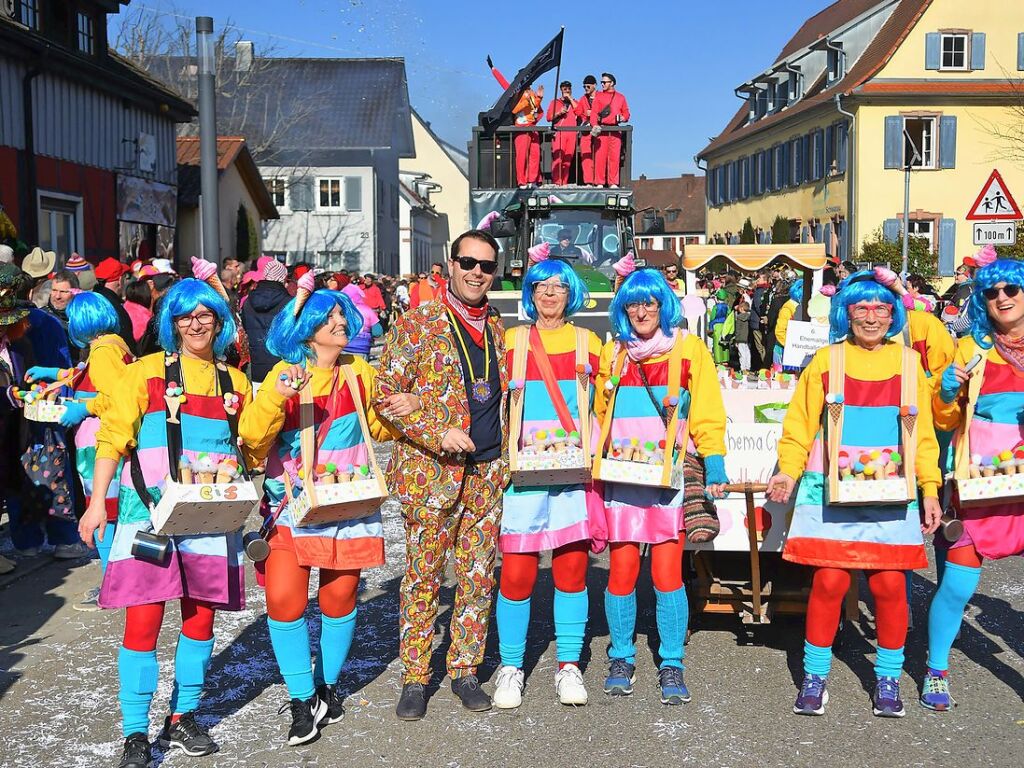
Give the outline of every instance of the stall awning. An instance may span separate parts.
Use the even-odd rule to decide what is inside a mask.
[[[755,271],[763,269],[774,261],[781,260],[800,267],[813,270],[821,270],[826,266],[827,258],[824,244],[818,243],[807,244],[749,245],[685,245],[683,256],[683,269],[693,271],[701,268],[717,257],[722,257],[738,269],[746,271]]]

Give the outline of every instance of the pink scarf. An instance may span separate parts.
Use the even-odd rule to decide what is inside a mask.
[[[1008,336],[996,333],[994,333],[994,343],[1001,356],[1014,368],[1019,372],[1024,372],[1024,339],[1012,339]]]
[[[441,299],[452,311],[459,322],[470,334],[472,340],[479,346],[484,347],[484,331],[487,319],[488,307],[486,298],[481,306],[473,307],[464,303],[450,291],[445,291]]]
[[[672,335],[665,335],[659,327],[651,338],[644,340],[637,340],[625,343],[625,348],[630,359],[634,362],[640,362],[669,353],[679,337],[680,333],[679,329],[673,329]]]

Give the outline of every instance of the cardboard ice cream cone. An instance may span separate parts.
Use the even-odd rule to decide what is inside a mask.
[[[228,459],[221,462],[218,468],[216,478],[216,483],[228,483],[234,480],[238,473],[238,465],[236,460],[232,459]]]
[[[977,464],[972,464],[969,468],[970,479],[977,479],[981,477],[981,469]]]
[[[210,484],[214,483],[216,475],[212,472],[197,472],[197,479],[199,484]]]
[[[179,482],[182,484],[193,484],[193,473],[191,465],[186,457],[182,457],[179,464]]]
[[[983,477],[993,477],[995,473],[995,468],[991,465],[987,465],[982,468],[981,472]]]
[[[165,395],[165,400],[169,413],[168,422],[176,424],[180,423],[178,416],[181,403],[180,402],[180,397]]]

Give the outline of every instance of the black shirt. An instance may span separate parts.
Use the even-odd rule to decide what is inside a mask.
[[[469,463],[484,463],[499,458],[501,451],[501,424],[500,420],[501,388],[499,366],[490,325],[485,325],[485,335],[488,355],[490,363],[487,381],[490,386],[490,397],[482,403],[473,397],[473,384],[464,349],[468,351],[473,372],[481,380],[487,367],[483,348],[477,345],[457,321],[450,321],[462,367],[470,414],[470,424],[469,435],[477,450],[468,456]]]

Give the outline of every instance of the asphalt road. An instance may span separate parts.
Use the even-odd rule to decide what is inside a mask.
[[[289,715],[277,713],[286,696],[269,647],[262,592],[250,578],[246,611],[218,615],[216,648],[200,718],[222,746],[219,755],[197,761],[178,753],[156,759],[165,766],[463,766],[706,766],[1020,766],[1024,737],[1024,564],[1017,558],[988,566],[952,657],[957,710],[949,715],[926,712],[915,703],[924,660],[926,607],[934,588],[933,570],[915,576],[914,604],[919,628],[909,638],[903,691],[909,713],[902,721],[873,718],[870,709],[874,631],[870,606],[861,604],[861,620],[844,629],[830,681],[831,702],[824,718],[797,717],[790,713],[801,665],[802,624],[788,618],[748,635],[734,619],[701,620],[687,648],[687,679],[694,701],[678,708],[660,705],[651,650],[657,644],[649,578],[642,576],[638,679],[633,697],[611,699],[601,693],[608,633],[600,597],[607,579],[607,558],[593,558],[590,581],[591,620],[584,665],[591,704],[577,709],[561,707],[554,699],[553,678],[556,668],[552,631],[550,574],[544,562],[534,606],[524,705],[517,711],[474,714],[462,710],[439,673],[432,685],[427,719],[417,723],[401,723],[392,714],[398,691],[397,596],[405,551],[394,501],[385,506],[388,566],[367,574],[361,591],[357,638],[342,679],[348,693],[346,720],[324,730],[319,741],[296,749],[284,745]],[[99,577],[96,563],[59,563],[45,556],[19,562],[19,571],[0,580],[0,766],[115,766],[121,751],[115,659],[122,623],[119,613],[79,613],[70,607]],[[177,621],[170,610],[159,649],[163,676],[153,709],[153,736],[168,702]],[[481,678],[491,680],[498,661],[493,630]],[[446,624],[454,591],[450,579],[443,594],[441,622]],[[443,646],[434,659],[443,664]],[[318,620],[309,622],[315,638]]]

